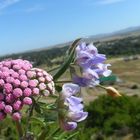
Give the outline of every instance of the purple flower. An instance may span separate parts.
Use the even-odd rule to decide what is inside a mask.
[[[109,76],[111,74],[111,70],[108,70],[107,67],[112,65],[108,64],[104,64],[105,60],[106,60],[106,56],[103,54],[99,54],[97,48],[92,44],[86,45],[86,43],[82,43],[76,47],[76,62],[82,69],[82,76],[80,77],[76,75],[73,76],[73,81],[80,86],[87,86],[92,87],[98,84],[99,84],[99,80],[100,76]]]
[[[64,84],[62,88],[62,95],[60,97],[60,104],[58,104],[59,108],[60,109],[65,110],[66,114],[60,113],[59,112],[60,120],[60,125],[63,129],[67,131],[74,130],[77,126],[77,122],[79,122],[85,120],[88,115],[88,113],[83,111],[83,105],[82,103],[83,99],[79,97],[73,96],[75,95],[80,91],[80,87],[78,85],[70,83],[66,83],[68,84]],[[62,103],[63,100],[63,105]]]

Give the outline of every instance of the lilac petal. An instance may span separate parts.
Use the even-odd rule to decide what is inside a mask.
[[[98,80],[99,77],[97,73],[93,70],[89,68],[87,70],[86,68],[83,72],[83,77],[89,79],[97,78]]]
[[[88,52],[89,52],[94,55],[96,55],[98,52],[97,48],[91,43],[88,45],[87,44]]]
[[[82,111],[84,107],[84,105],[82,104],[77,104],[79,105],[74,106],[76,105],[69,105],[69,111],[76,112]]]
[[[80,85],[78,86],[84,87],[88,86],[88,85],[90,81],[91,80],[83,77],[79,77],[75,75],[74,77],[73,75],[73,81],[74,83]]]
[[[78,97],[72,96],[68,98],[66,98],[67,102],[71,105],[76,105],[80,104],[83,100],[83,99]]]
[[[88,65],[89,67],[93,65],[95,65],[99,63],[103,63],[106,59],[106,57],[105,56],[101,54],[97,54],[97,55],[88,60]]]
[[[73,121],[79,122],[82,121],[86,119],[88,115],[88,112],[85,112],[82,111],[78,112],[69,112],[68,116],[69,116],[71,120],[72,118],[72,122]]]
[[[62,88],[62,92],[64,97],[69,97],[75,94],[80,91],[80,88],[77,84],[67,83],[65,84],[64,84]]]
[[[75,122],[66,122],[63,127],[64,127],[65,130],[68,131],[74,130],[77,126],[77,123]]]
[[[103,75],[106,77],[110,75],[111,75],[112,71],[111,70],[107,70],[103,72]]]
[[[107,77],[108,76],[112,73],[112,71],[107,69],[108,66],[112,66],[109,64],[104,64],[100,63],[97,65],[100,70],[100,74],[102,74],[102,75]]]
[[[82,50],[85,50],[86,48],[86,44],[87,43],[83,42],[76,47],[76,51],[79,52]]]
[[[88,86],[91,87],[93,87],[99,84],[100,83],[99,79],[92,79],[89,84]]]

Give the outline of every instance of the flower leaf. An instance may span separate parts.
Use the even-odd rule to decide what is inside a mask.
[[[54,75],[53,78],[55,82],[65,71],[66,71],[73,59],[75,52],[75,48],[77,44],[80,40],[81,39],[78,39],[74,41],[69,50],[69,55],[66,59],[66,60],[59,69]]]

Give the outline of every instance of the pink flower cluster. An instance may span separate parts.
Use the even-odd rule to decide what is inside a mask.
[[[47,96],[51,93],[52,94],[55,92],[53,79],[51,75],[50,75],[45,71],[41,69],[36,68],[32,68],[32,64],[28,61],[26,60],[19,59],[15,60],[7,60],[0,62],[0,120],[2,120],[7,116],[5,115],[10,114],[15,121],[19,120],[21,119],[21,115],[20,111],[24,105],[31,105],[32,103],[32,97],[41,94],[39,95],[43,95]]]

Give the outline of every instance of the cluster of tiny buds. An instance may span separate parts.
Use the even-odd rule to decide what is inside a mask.
[[[7,60],[0,62],[0,120],[2,120],[7,116],[5,115],[10,114],[15,121],[20,120],[21,118],[21,114],[20,110],[22,109],[24,105],[31,105],[33,101],[32,100],[33,96],[42,95],[49,96],[47,95],[52,94],[55,92],[53,79],[52,76],[45,71],[41,69],[36,68],[32,68],[32,64],[28,61],[26,60],[18,59],[16,60]]]

